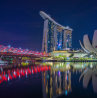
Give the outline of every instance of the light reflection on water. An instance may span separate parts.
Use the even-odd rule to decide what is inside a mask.
[[[22,66],[23,62],[22,64],[8,65],[0,66],[1,71],[0,76],[0,91],[1,93],[2,91],[1,96],[5,90],[7,93],[9,88],[11,90],[8,91],[13,91],[10,88],[13,88],[12,86],[16,86],[14,87],[17,91],[17,95],[21,95],[22,93],[18,92],[23,89],[23,93],[25,92],[27,96],[30,92],[30,95],[34,96],[34,98],[59,98],[67,96],[68,97],[77,96],[77,94],[78,94],[83,97],[86,95],[86,96],[93,96],[93,98],[96,96],[97,98],[97,63],[95,62],[74,62],[76,63],[70,62],[35,62],[33,63],[28,65]],[[19,87],[23,86],[22,87],[22,88]],[[6,89],[6,90],[4,89],[5,87]],[[15,90],[13,89],[13,90],[14,92]],[[36,95],[34,94],[37,93]],[[33,93],[32,91],[33,89]],[[6,96],[5,94],[4,96]],[[26,88],[28,89],[25,89]],[[21,90],[18,90],[19,89]],[[86,91],[86,94],[85,93]]]

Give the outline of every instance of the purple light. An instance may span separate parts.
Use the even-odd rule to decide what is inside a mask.
[[[58,75],[60,76],[60,71],[58,71]]]
[[[61,46],[61,44],[58,45]]]

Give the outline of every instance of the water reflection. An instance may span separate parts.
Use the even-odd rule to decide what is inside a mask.
[[[77,88],[76,84],[77,83],[78,83],[78,87],[80,85],[82,85],[80,82],[81,82],[83,76],[83,78],[83,87],[86,88],[88,87],[89,82],[92,82],[93,88],[94,92],[97,93],[97,63],[95,62],[32,62],[31,64],[28,62],[26,62],[16,64],[8,65],[4,65],[0,66],[1,71],[0,74],[0,83],[3,84],[2,82],[5,81],[9,81],[13,79],[14,78],[20,78],[20,81],[22,76],[23,76],[30,80],[28,76],[29,75],[31,76],[32,80],[31,82],[33,82],[35,78],[40,79],[38,78],[42,78],[39,80],[41,80],[40,85],[42,85],[42,93],[43,97],[41,98],[54,98],[61,97],[61,95],[65,95],[66,96],[72,94],[72,90],[73,90],[73,92],[76,87],[79,93],[80,88]],[[32,77],[31,75],[36,75],[33,73],[37,73],[37,77]],[[38,90],[38,86],[36,84],[36,86]],[[30,93],[34,93],[36,92],[32,92]],[[82,91],[83,93],[83,88]],[[92,77],[92,81],[91,80]],[[36,80],[35,82],[37,82]],[[75,82],[76,81],[77,81],[76,83]],[[31,89],[33,89],[32,87]],[[76,77],[77,76],[79,77]]]
[[[47,62],[44,64],[42,65],[50,65],[52,66],[52,70],[49,72],[42,72],[42,82],[43,98],[56,98],[61,95],[65,95],[64,94],[66,95],[70,93],[71,91],[72,93],[71,78],[71,72],[81,73],[81,75],[79,80],[79,82],[84,74],[83,82],[83,86],[86,88],[87,88],[89,81],[92,75],[92,81],[94,92],[97,93],[97,77],[96,79],[97,75],[97,65],[96,67],[97,63],[95,62],[86,62],[88,63],[84,62],[79,63],[77,62],[78,63],[62,62]],[[47,78],[48,77],[50,78]]]
[[[67,71],[64,72],[52,70],[49,72],[48,71],[42,72],[42,86],[43,94],[43,98],[52,98],[57,97],[63,94],[64,94],[65,91],[65,95],[66,95],[72,91],[71,84],[71,72]]]
[[[83,87],[86,88],[87,88],[89,83],[92,77],[92,83],[94,92],[97,93],[97,66],[92,66],[94,65],[91,66],[90,64],[90,68],[87,68],[81,75],[79,79],[79,83],[83,76]]]
[[[1,82],[12,80],[14,78],[18,78],[19,77],[20,78],[22,76],[26,76],[26,78],[28,74],[31,74],[43,71],[45,72],[47,70],[51,70],[51,67],[49,66],[36,66],[26,67],[22,68],[24,67],[18,68],[12,69],[14,68],[3,71],[3,69],[1,65],[0,79],[0,83],[3,83]],[[9,65],[8,69],[10,67]],[[5,65],[5,67],[6,67],[6,66]],[[12,67],[12,66],[11,65],[11,67]]]

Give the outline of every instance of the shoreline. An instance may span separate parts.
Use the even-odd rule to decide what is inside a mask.
[[[73,61],[69,60],[36,60],[36,62],[97,62],[97,60],[71,60]]]

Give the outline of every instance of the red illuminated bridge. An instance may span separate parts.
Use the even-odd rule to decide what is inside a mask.
[[[43,54],[42,52],[34,51],[26,49],[16,48],[13,47],[0,45],[0,53],[1,57],[3,55],[8,55],[6,56],[11,55],[12,56],[13,55],[26,56],[36,56],[37,57],[48,56],[48,54]]]

